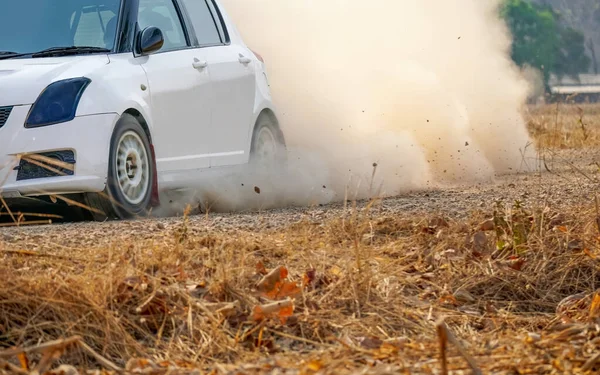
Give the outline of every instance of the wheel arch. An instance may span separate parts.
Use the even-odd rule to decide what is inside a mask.
[[[251,137],[251,143],[250,148],[252,148],[252,142],[257,127],[264,118],[268,119],[271,123],[275,125],[277,131],[277,135],[282,145],[286,146],[286,141],[278,119],[274,111],[270,108],[264,108],[257,117],[252,130]]]
[[[142,113],[138,110],[134,108],[128,108],[122,113],[124,114],[128,114],[134,117],[140,124],[144,130],[148,138],[151,145],[153,145],[153,140],[149,126],[149,125]]]

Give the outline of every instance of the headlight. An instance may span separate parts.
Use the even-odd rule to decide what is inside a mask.
[[[74,119],[78,104],[81,97],[87,86],[90,84],[91,80],[85,77],[62,80],[52,83],[42,92],[30,110],[25,126],[27,128],[32,128],[50,125],[70,121]]]

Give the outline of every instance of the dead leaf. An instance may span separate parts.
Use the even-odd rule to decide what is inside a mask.
[[[18,359],[22,369],[29,371],[30,370],[29,361],[27,356],[26,353],[19,353],[18,355]]]
[[[285,324],[288,318],[292,316],[294,311],[294,305],[292,300],[288,299],[289,300],[279,301],[263,305],[259,305],[255,307],[253,311],[252,318],[255,321],[259,321],[264,320],[270,318],[278,318],[282,324]]]
[[[304,288],[313,283],[316,278],[316,270],[312,269],[308,271],[303,275],[303,280],[302,284]]]
[[[495,224],[493,219],[488,219],[479,225],[479,229],[482,231],[493,231],[495,228]]]
[[[382,360],[398,354],[400,348],[396,345],[392,343],[386,342],[384,342],[379,348],[374,355],[375,358]]]
[[[364,338],[359,338],[360,344],[360,346],[366,349],[379,349],[383,343],[383,340],[380,339],[376,337],[362,337]]]
[[[259,261],[256,266],[256,270],[257,274],[266,275],[268,272],[264,265],[262,261]]]
[[[256,286],[261,296],[274,300],[281,299],[288,297],[297,297],[302,291],[296,282],[290,282],[285,280],[289,274],[285,267],[278,267],[263,277]]]
[[[517,271],[521,271],[525,261],[524,259],[517,256],[512,256],[508,258],[508,262],[507,263],[510,268],[515,270]]]
[[[440,299],[440,303],[444,304],[448,304],[459,305],[458,301],[457,300],[453,295],[449,294],[448,295],[442,296]]]
[[[126,371],[131,372],[135,371],[136,370],[142,370],[148,368],[152,368],[156,369],[158,367],[155,363],[148,359],[144,358],[131,358],[126,364],[125,369]]]
[[[590,319],[592,319],[600,316],[600,293],[596,292],[592,300],[589,313]]]
[[[277,287],[283,280],[287,278],[288,272],[286,268],[281,266],[274,269],[263,277],[257,284],[257,288],[259,292],[267,293],[271,291]]]
[[[283,282],[283,283],[277,292],[269,294],[274,299],[278,299],[290,297],[295,297],[301,294],[302,292],[301,288],[297,284],[296,282]]]
[[[306,370],[313,372],[316,372],[322,369],[323,368],[323,364],[321,361],[317,360],[313,360],[309,362],[308,362],[306,366]]]

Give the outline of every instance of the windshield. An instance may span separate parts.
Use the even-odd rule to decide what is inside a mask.
[[[80,46],[113,49],[116,37],[117,23],[121,0],[3,0],[0,15],[0,52],[31,53],[55,47],[63,47]]]

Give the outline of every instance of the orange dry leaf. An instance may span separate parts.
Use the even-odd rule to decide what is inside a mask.
[[[304,273],[302,283],[303,287],[305,287],[310,284],[311,281],[308,275]]]
[[[256,306],[253,311],[252,319],[255,321],[259,321],[270,318],[278,318],[284,325],[288,318],[293,315],[294,310],[294,306],[292,300],[285,300],[263,305]]]
[[[290,297],[295,297],[302,293],[302,289],[298,288],[298,284],[287,281],[285,281],[275,289],[270,292],[262,294],[266,297],[272,299],[280,299]]]
[[[384,342],[380,347],[379,349],[375,351],[374,356],[377,360],[378,359],[382,360],[396,355],[399,353],[399,347],[391,343]]]
[[[596,257],[589,249],[585,248],[584,251],[584,253],[592,259],[596,259]]]
[[[22,369],[29,371],[29,362],[26,353],[19,353],[18,356],[19,361]]]
[[[589,315],[590,313],[590,318],[594,318],[600,316],[600,293],[597,291],[594,295],[593,299],[590,306],[590,310]]]
[[[257,274],[266,275],[268,272],[264,265],[262,261],[259,261],[256,266],[256,270]]]
[[[308,362],[306,366],[306,370],[312,372],[316,372],[322,369],[323,368],[323,364],[321,361],[317,360],[313,360],[309,362]]]
[[[141,370],[152,367],[152,368],[156,367],[156,364],[150,360],[145,358],[132,358],[126,363],[125,370],[129,372],[140,370]]]
[[[458,301],[457,300],[453,295],[449,294],[444,296],[443,295],[440,299],[440,302],[444,304],[448,304],[459,305]]]
[[[507,259],[509,259],[508,264],[509,267],[517,271],[521,271],[525,261],[524,259],[517,256],[511,256]]]
[[[278,267],[263,277],[257,285],[259,293],[264,297],[271,299],[280,299],[288,297],[295,297],[301,293],[301,288],[294,282],[285,281],[288,275],[288,270],[284,267]]]
[[[565,233],[569,232],[568,231],[568,228],[565,226],[558,226],[557,228],[560,232]]]
[[[305,288],[309,285],[315,280],[316,276],[316,270],[312,269],[308,271],[303,275],[303,277],[302,286]]]
[[[288,272],[286,268],[282,266],[274,269],[266,275],[258,282],[257,287],[260,292],[269,292],[273,290],[288,276]]]

